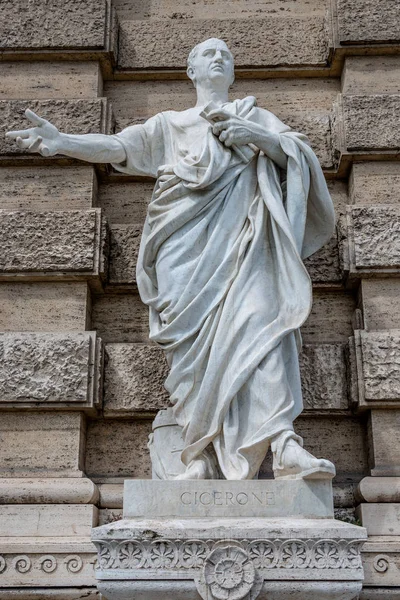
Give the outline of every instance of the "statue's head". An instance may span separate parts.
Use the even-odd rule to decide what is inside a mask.
[[[188,57],[187,66],[187,75],[192,80],[195,87],[202,84],[203,82],[208,81],[218,89],[229,88],[232,84],[234,80],[234,60],[231,52],[224,41],[216,38],[210,38],[196,45],[191,51]]]

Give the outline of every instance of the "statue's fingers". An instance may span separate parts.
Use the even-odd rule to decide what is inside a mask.
[[[10,131],[5,134],[7,138],[14,139],[16,140],[19,137],[23,139],[28,138],[31,134],[33,130],[34,129],[26,129],[24,130],[20,130]]]
[[[229,126],[229,121],[225,120],[226,121],[221,121],[213,125],[213,133],[216,135],[218,135]]]
[[[221,119],[225,120],[231,118],[232,114],[219,108],[220,109],[215,109],[211,111],[207,114],[207,117],[212,120],[217,119]]]
[[[46,120],[39,116],[31,110],[30,109],[26,109],[25,111],[25,115],[29,121],[30,121],[37,126],[43,125],[47,122]]]
[[[26,149],[30,147],[31,141],[30,139],[22,139],[21,137],[17,137],[16,139],[16,143],[19,148],[22,149]]]
[[[29,151],[32,152],[38,151],[39,147],[41,144],[43,140],[42,137],[38,136],[36,139],[28,148]]]

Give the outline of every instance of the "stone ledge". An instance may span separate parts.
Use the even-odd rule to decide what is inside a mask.
[[[88,478],[50,478],[37,477],[33,478],[0,478],[0,505],[5,504],[95,504],[99,501],[99,490],[95,484]]]
[[[195,44],[206,38],[215,37],[224,39],[234,54],[236,68],[249,67],[308,66],[323,66],[327,65],[329,51],[327,26],[324,17],[320,16],[291,17],[287,18],[272,16],[266,18],[257,19],[251,18],[245,19],[203,20],[157,20],[153,21],[139,20],[121,22],[120,41],[120,51],[118,61],[118,68],[124,70],[153,69],[186,69],[186,59],[189,52]]]
[[[49,120],[63,133],[77,134],[100,133],[108,134],[112,132],[112,117],[111,106],[106,98],[97,98],[95,99],[87,99],[65,100],[61,99],[39,100],[0,100],[0,157],[18,156],[21,162],[21,156],[26,161],[43,158],[38,154],[32,154],[18,148],[13,140],[5,138],[5,133],[10,130],[18,130],[28,128],[32,126],[23,113],[28,107],[40,116]]]
[[[42,410],[52,408],[60,409],[67,408],[92,410],[100,406],[101,398],[102,360],[102,344],[95,332],[61,334],[38,333],[0,333],[0,409],[4,410],[29,408]]]
[[[398,205],[391,205],[365,206],[359,205],[347,207],[347,223],[348,233],[349,263],[347,267],[350,278],[378,276],[382,274],[395,274],[400,273],[400,209]]]
[[[95,587],[85,587],[73,588],[69,587],[61,588],[39,587],[28,589],[23,589],[16,587],[18,588],[0,588],[0,596],[2,600],[101,600],[101,595]]]
[[[104,279],[107,265],[107,225],[100,209],[89,209],[87,210],[52,211],[12,211],[0,210],[0,243],[2,250],[0,261],[0,281],[52,279]]]

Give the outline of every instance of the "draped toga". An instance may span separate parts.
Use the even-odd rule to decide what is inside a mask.
[[[311,281],[302,260],[322,247],[331,238],[334,228],[333,206],[320,165],[305,136],[293,131],[270,112],[257,107],[254,96],[222,105],[223,109],[253,122],[278,135],[280,145],[287,158],[287,170],[281,169],[261,151],[245,164],[234,151],[224,146],[212,132],[211,126],[199,115],[200,108],[159,113],[141,125],[128,127],[115,136],[126,149],[126,163],[113,165],[120,171],[170,180],[170,186],[161,191],[158,178],[148,209],[137,263],[137,282],[141,298],[150,308],[150,338],[164,349],[170,368],[165,386],[170,395],[176,421],[183,427],[184,447],[181,460],[187,465],[212,443],[223,475],[226,479],[248,479],[256,476],[272,437],[293,427],[293,420],[303,411],[298,356],[301,344],[299,330],[309,314],[312,301]]]

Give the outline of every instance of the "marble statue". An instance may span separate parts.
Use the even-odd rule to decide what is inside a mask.
[[[234,57],[223,41],[211,38],[197,45],[189,54],[187,74],[196,88],[197,104],[185,111],[164,111],[115,135],[70,135],[59,132],[53,124],[27,110],[26,115],[33,127],[7,133],[21,148],[47,156],[61,154],[90,162],[109,163],[124,173],[154,177],[156,181],[144,228],[137,267],[137,279],[140,296],[150,309],[150,338],[164,349],[171,370],[165,384],[173,406],[173,417],[181,429],[183,444],[181,459],[185,467],[179,479],[220,479],[239,480],[256,478],[263,459],[271,445],[275,478],[331,479],[336,472],[332,462],[314,457],[303,448],[302,439],[294,432],[293,422],[303,409],[298,358],[301,347],[300,328],[309,315],[312,301],[312,284],[302,261],[324,245],[334,231],[334,210],[322,171],[305,135],[293,131],[270,112],[257,106],[254,96],[228,101],[228,91],[234,80]]]

